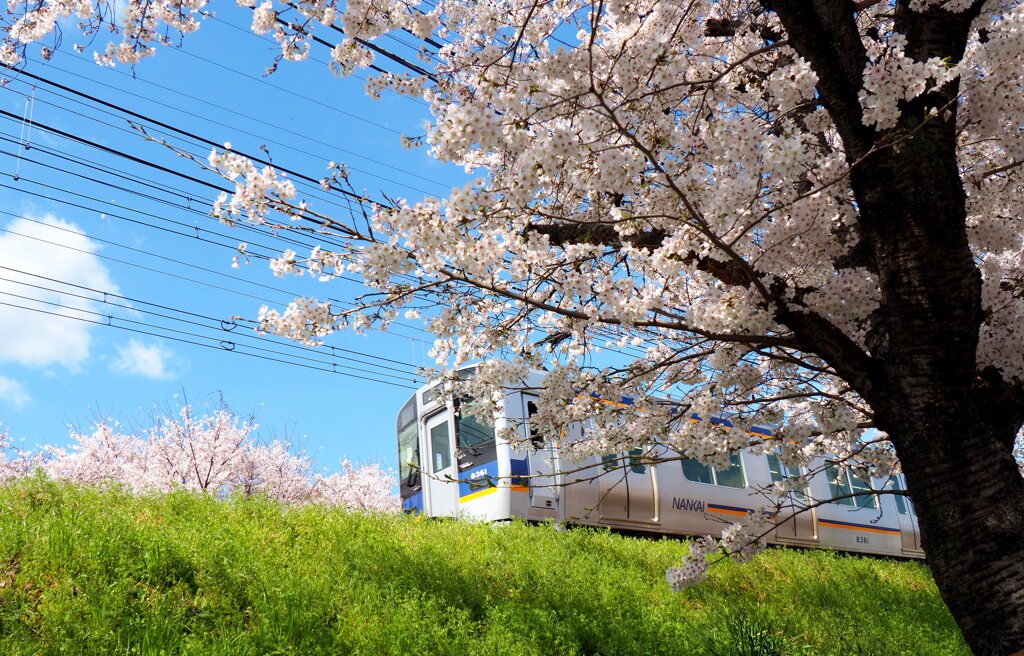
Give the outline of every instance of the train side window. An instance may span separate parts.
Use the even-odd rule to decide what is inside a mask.
[[[904,515],[913,514],[913,506],[908,497],[899,494],[892,495],[896,504],[898,512]],[[907,491],[902,474],[899,475],[893,475],[891,479],[891,485],[893,490],[902,491]]]
[[[629,463],[631,472],[639,474],[645,474],[647,470],[647,465],[642,464],[643,448],[636,448],[629,451]]]
[[[739,454],[731,454],[729,468],[721,469],[703,464],[696,460],[688,459],[682,461],[683,475],[690,481],[737,488],[746,488],[745,474],[742,466],[742,462]]]
[[[533,417],[539,412],[536,403],[533,401],[527,401],[527,412],[528,416],[527,425],[528,432],[533,448],[539,450],[544,448],[544,438],[534,429],[532,421]]]
[[[855,493],[869,492],[873,490],[870,481],[854,475],[850,472],[846,472],[850,475],[852,486]],[[878,500],[876,495],[859,495],[855,499],[857,507],[864,508],[878,508]]]
[[[685,478],[691,481],[710,484],[714,484],[714,481],[711,467],[693,459],[686,459],[682,461],[682,467]]]
[[[799,475],[801,471],[791,469],[781,462],[777,454],[769,453],[767,458],[770,475],[773,483],[782,481]],[[793,490],[793,494],[801,498],[806,497],[806,490],[802,489]]]
[[[852,489],[850,485],[846,473],[840,474],[838,468],[834,462],[828,462],[826,468],[826,475],[829,485],[830,496],[834,499],[833,503],[854,506],[852,498],[845,496],[852,493]],[[836,499],[836,497],[844,496],[846,498]]]
[[[870,482],[854,474],[848,469],[840,473],[839,468],[835,462],[829,461],[826,467],[826,474],[830,488],[830,493],[833,498],[841,496],[846,498],[836,499],[833,503],[864,508],[878,508],[877,496],[864,494],[856,496],[846,496],[873,490]]]
[[[715,469],[716,481],[716,485],[738,488],[742,488],[746,487],[745,475],[743,469],[741,459],[738,453],[730,454],[730,466],[724,470]]]
[[[647,468],[642,459],[643,453],[643,448],[636,448],[628,451],[628,459],[619,454],[605,454],[601,456],[602,467],[603,471],[610,471],[626,467],[628,466],[629,472],[640,474],[646,474]]]
[[[448,468],[451,464],[451,445],[447,421],[435,426],[430,430],[431,446],[431,458],[432,472],[438,472]]]

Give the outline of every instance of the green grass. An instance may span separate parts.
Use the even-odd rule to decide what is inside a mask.
[[[969,654],[926,569],[921,564],[856,558],[828,552],[768,551],[749,564],[716,566],[708,582],[680,593],[670,593],[663,574],[688,549],[685,542],[641,540],[588,529],[561,533],[548,526],[498,526],[425,520],[402,516],[365,516],[317,507],[285,509],[270,501],[253,499],[225,502],[185,493],[138,498],[121,492],[83,489],[38,478],[0,488],[0,655],[96,654],[197,655],[431,654],[467,656],[665,654],[723,656],[798,654]]]

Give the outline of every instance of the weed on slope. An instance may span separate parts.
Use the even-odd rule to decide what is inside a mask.
[[[35,478],[0,487],[0,653],[14,655],[114,654],[215,656],[389,654],[474,655],[811,655],[969,654],[925,567],[919,563],[857,558],[831,553],[771,549],[748,565],[717,565],[706,583],[679,593],[671,593],[663,575],[688,550],[685,541],[636,539],[594,530],[557,531],[549,526],[471,524],[394,515],[364,515],[316,506],[288,508],[262,498],[223,500],[185,492],[139,497],[116,490],[97,490]]]

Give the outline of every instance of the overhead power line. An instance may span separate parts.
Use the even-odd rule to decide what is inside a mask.
[[[165,129],[197,141],[217,149],[223,149],[224,145],[189,131],[134,111],[123,108],[86,93],[71,88],[47,78],[21,70],[18,75],[28,77],[68,92],[142,121]],[[266,159],[236,150],[229,150],[263,166],[271,166],[276,170],[306,181],[319,187],[320,180],[285,167],[276,165]],[[33,121],[33,126],[42,128],[97,147],[112,153],[117,151],[53,127]],[[211,188],[231,193],[231,191],[200,179],[153,164],[157,168],[177,175]],[[360,202],[374,202],[361,195],[346,189],[335,190]],[[145,161],[125,153],[123,156],[145,165]],[[18,119],[24,118],[0,109],[3,115]],[[9,69],[8,65],[0,64]]]
[[[0,301],[0,305],[91,324],[113,328],[137,334],[141,334],[202,347],[289,365],[338,375],[407,389],[417,389],[418,385],[412,385],[393,382],[350,373],[335,367],[330,368],[300,363],[283,359],[238,350],[237,348],[228,348],[224,345],[201,342],[183,337],[177,337],[108,322],[73,316],[31,307]],[[194,337],[205,339],[212,339],[196,335]]]
[[[284,143],[247,130],[236,124],[227,124],[205,115],[189,111],[183,107],[172,106],[149,97],[119,88],[91,78],[86,78],[94,83],[120,93],[134,97],[191,117],[228,129],[233,133],[241,133],[287,149],[291,151],[326,161],[337,157],[311,152],[298,147],[293,143]],[[392,170],[405,176],[412,177],[442,187],[449,186],[444,183],[342,147],[329,145],[317,140],[310,139],[301,134],[259,119],[240,114],[240,116],[294,136],[298,136],[341,153],[362,159],[372,163]],[[354,172],[425,194],[431,193],[398,180],[385,177],[350,164],[345,165]],[[54,91],[40,89],[59,98],[83,104],[81,100]],[[168,91],[191,99],[195,97],[164,87]],[[113,109],[100,110],[112,116],[118,115]],[[50,65],[56,70],[71,74],[71,72],[58,66]],[[207,102],[211,106],[226,110],[227,109]],[[37,102],[52,104],[38,98]],[[26,80],[22,84],[30,84]]]
[[[232,317],[225,319],[174,307],[166,304],[149,301],[136,297],[128,296],[10,267],[0,265],[0,269],[21,275],[92,293],[101,296],[96,298],[71,293],[63,289],[58,289],[2,277],[0,279],[9,282],[59,294],[68,295],[96,302],[134,310],[133,306],[114,303],[108,299],[117,299],[209,321],[212,325],[195,324],[210,329],[218,329],[231,333],[234,328],[230,324],[240,322],[256,327],[256,321],[239,317]],[[417,366],[410,363],[360,351],[329,345],[321,347],[311,347],[287,341],[270,340],[266,337],[253,334],[250,338],[265,341],[269,341],[282,347],[325,355],[323,349],[328,349],[335,357],[410,375],[410,370],[418,370]],[[402,366],[402,369],[350,357],[337,355],[338,352],[351,354],[370,359]],[[157,316],[182,321],[179,317],[153,313]]]
[[[238,295],[273,304],[281,303],[282,301],[274,300],[191,278],[121,259],[99,253],[73,247],[68,245],[4,228],[0,228],[0,232],[17,236],[73,251],[87,254],[91,256],[154,273],[175,278]],[[210,271],[202,267],[185,263],[185,266],[190,266],[196,269]],[[19,218],[24,218],[1,210],[0,213]],[[171,261],[175,260],[161,256],[156,256]],[[229,274],[219,274],[230,277]],[[260,283],[249,283],[258,285]]]
[[[102,254],[76,248],[68,245],[15,231],[8,228],[0,228],[0,232],[6,233],[70,250],[89,254],[96,257],[135,268],[233,294],[276,305],[286,303],[281,300],[274,300],[175,273]],[[139,253],[145,256],[171,262],[189,268],[238,281],[273,292],[286,295],[290,299],[307,296],[297,292],[275,287],[191,263],[98,237],[87,236],[92,240]],[[78,234],[82,234],[67,228],[45,223],[26,216],[0,210],[0,214],[42,225],[58,230]],[[395,321],[393,325],[421,332],[428,332],[423,328]],[[330,298],[331,302],[342,306],[355,307],[355,304]],[[397,336],[417,342],[425,342],[418,338],[393,332]],[[0,188],[17,189],[0,183]],[[343,278],[352,282],[353,279]]]
[[[102,172],[152,190],[156,189],[185,200],[185,204],[172,202],[166,199],[159,199],[149,194],[125,188],[105,181],[100,184],[146,198],[192,214],[214,223],[221,223],[217,218],[192,206],[193,201],[208,207],[212,205],[213,199],[190,193],[182,189],[162,184],[150,178],[129,174],[119,169],[57,149],[35,144],[31,148],[36,152],[40,152],[83,167],[92,172]],[[315,244],[298,238],[303,233],[288,232],[276,234],[246,222],[239,222],[233,228],[255,234],[291,245],[307,249],[313,248]],[[184,226],[194,231],[197,225],[174,220],[141,210],[125,207],[106,201],[96,201],[131,211],[156,219]],[[68,171],[59,167],[30,158],[22,153],[17,155],[21,160],[39,164],[49,170]],[[0,132],[0,139],[23,147],[23,142],[13,137],[10,133]],[[282,247],[264,245],[250,239],[246,242],[276,253],[281,251]],[[236,242],[238,238],[213,231],[208,228],[202,228],[203,232],[229,238]],[[77,172],[69,172],[69,175],[94,179]],[[91,209],[81,205],[73,204],[84,209]],[[36,194],[19,189],[22,193]],[[19,180],[27,180],[23,176],[19,176]],[[109,215],[124,218],[114,214]]]
[[[69,306],[56,302],[0,290],[0,294],[46,305],[64,308],[78,312],[104,318],[110,323],[115,320],[129,324],[145,326],[177,334],[216,341],[226,350],[233,350],[239,346],[257,351],[305,361],[337,367],[339,363],[323,359],[324,354],[316,358],[292,354],[269,348],[247,344],[241,344],[237,341],[242,338],[262,341],[259,336],[231,332],[232,328],[220,328],[228,334],[212,337],[189,331],[157,325],[147,322],[81,308]],[[382,371],[374,371],[348,365],[342,365],[348,370],[407,381],[411,379],[415,381],[415,374],[405,372],[400,376]],[[201,323],[148,310],[146,314],[187,324],[208,330],[214,328]],[[64,295],[94,302],[101,302],[86,296],[67,292],[56,292]],[[105,304],[126,309],[134,309],[104,299]],[[43,289],[42,287],[7,279],[2,280]],[[390,368],[371,364],[381,369]],[[342,357],[338,359],[355,360]]]

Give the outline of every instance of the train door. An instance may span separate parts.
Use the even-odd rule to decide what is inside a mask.
[[[457,481],[458,475],[449,412],[443,411],[426,419],[426,452],[428,468],[428,474],[425,478],[430,516],[456,516],[459,502]]]
[[[546,438],[534,429],[530,421],[537,412],[536,397],[523,395],[527,420],[525,428],[526,435],[530,440],[528,452],[530,505],[534,508],[557,510],[559,506],[560,494],[557,478],[559,467],[557,452],[557,441]]]
[[[636,522],[652,524],[658,522],[658,511],[657,486],[653,467],[642,462],[642,449],[634,449],[627,453],[610,455],[602,458],[602,468],[606,471],[598,478],[599,486],[599,502],[600,516],[601,520]]]
[[[816,512],[813,507],[808,510],[809,500],[809,491],[805,488],[792,491],[784,498],[780,500],[776,525],[776,537],[781,540],[789,542],[814,543],[818,542]],[[771,453],[767,457],[769,472],[772,482],[779,482],[799,474],[782,463],[777,454]]]
[[[793,492],[785,499],[781,500],[783,504],[780,508],[776,531],[776,535],[779,539],[790,542],[797,541],[807,543],[814,543],[818,542],[816,515],[815,508],[807,509],[806,497],[802,493]]]
[[[460,481],[458,485],[458,503],[470,502],[493,493],[498,484],[499,470],[494,427],[478,422],[469,412],[470,399],[456,399],[455,404],[456,452],[457,470]],[[483,510],[478,504],[472,512],[479,517]]]
[[[897,511],[897,517],[900,529],[903,552],[913,555],[923,553],[920,537],[920,531],[913,506],[909,498],[901,495],[892,495]],[[892,489],[902,491],[906,490],[905,482],[902,474],[894,475],[891,479]]]

